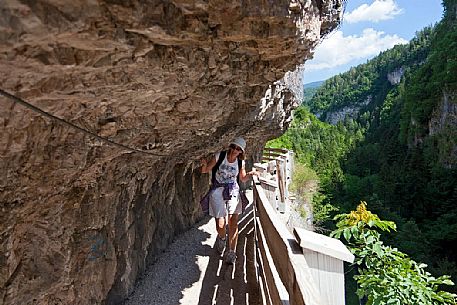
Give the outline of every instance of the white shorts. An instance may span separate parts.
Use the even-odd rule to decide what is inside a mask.
[[[218,218],[224,217],[232,214],[241,214],[242,210],[242,206],[241,201],[239,197],[239,191],[237,190],[233,192],[230,200],[224,200],[222,195],[224,187],[219,187],[221,188],[217,188],[211,192],[209,200],[209,215]]]

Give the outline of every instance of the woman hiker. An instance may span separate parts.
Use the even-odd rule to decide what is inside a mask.
[[[244,139],[239,137],[230,143],[228,150],[217,153],[213,156],[209,162],[205,159],[201,159],[201,173],[207,173],[212,170],[212,184],[209,195],[209,214],[215,218],[217,234],[215,248],[221,255],[223,253],[226,245],[226,224],[228,221],[228,232],[229,250],[226,255],[225,261],[230,264],[234,264],[236,260],[236,248],[238,237],[238,217],[242,212],[242,205],[240,195],[239,181],[246,182],[251,176],[259,174],[254,171],[246,172],[244,164],[246,142]]]

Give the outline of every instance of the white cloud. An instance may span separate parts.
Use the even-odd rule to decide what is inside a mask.
[[[332,68],[344,65],[354,61],[360,61],[377,55],[382,51],[392,48],[394,45],[407,43],[408,41],[396,35],[386,35],[381,31],[377,31],[371,28],[363,29],[361,36],[353,35],[345,37],[342,31],[336,31],[322,42],[316,49],[314,58],[305,64],[305,70],[308,72],[324,69]]]
[[[393,19],[397,15],[402,13],[402,9],[398,7],[394,0],[375,0],[371,5],[365,4],[362,5],[347,14],[344,15],[344,20],[349,23],[355,23],[364,21],[377,22],[385,20]]]

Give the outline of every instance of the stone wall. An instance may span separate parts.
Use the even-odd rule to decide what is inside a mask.
[[[47,112],[111,141],[136,149],[137,152],[106,143],[0,96],[0,304],[114,304],[123,300],[144,268],[167,246],[176,234],[185,230],[201,217],[197,201],[208,186],[208,176],[199,174],[197,169],[200,158],[222,148],[238,134],[248,139],[248,155],[257,157],[266,140],[283,133],[290,119],[290,113],[297,101],[281,81],[285,73],[308,59],[320,38],[339,23],[343,0],[268,1],[104,0],[1,0],[0,9],[0,89],[17,95]]]

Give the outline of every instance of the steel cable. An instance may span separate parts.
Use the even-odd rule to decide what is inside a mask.
[[[164,156],[168,156],[170,155],[150,152],[130,147],[120,143],[115,142],[107,138],[97,135],[97,134],[83,128],[65,120],[43,110],[20,98],[7,92],[0,88],[0,94],[11,100],[16,103],[42,115],[46,117],[56,121],[61,124],[77,130],[99,140],[121,148],[125,150],[129,150],[129,151],[141,153],[154,156],[158,156],[162,157]]]

